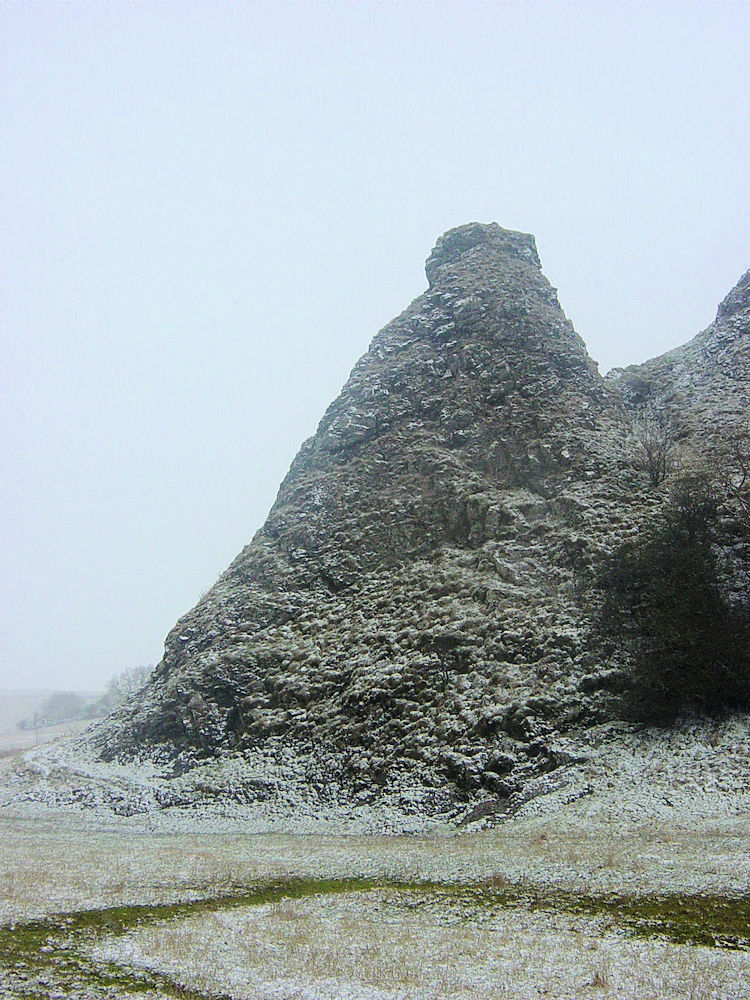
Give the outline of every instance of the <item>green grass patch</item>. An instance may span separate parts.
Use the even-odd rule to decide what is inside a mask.
[[[99,963],[87,955],[88,948],[100,937],[118,935],[140,926],[182,919],[196,914],[317,895],[369,890],[385,884],[371,879],[290,879],[270,882],[232,890],[213,897],[201,898],[180,903],[127,905],[95,910],[83,910],[32,921],[0,926],[0,966],[13,981],[24,982],[24,996],[34,996],[33,985],[35,981],[54,982],[55,988],[75,995],[84,986],[89,990],[96,989],[105,997],[113,990],[136,995],[156,991],[185,1000],[201,1000],[205,994],[181,986],[166,976],[113,963]],[[39,992],[39,996],[48,996],[48,992]]]
[[[205,994],[181,986],[165,975],[110,962],[104,963],[89,957],[90,946],[101,937],[123,934],[140,926],[184,919],[192,915],[305,897],[365,891],[382,888],[419,896],[442,897],[448,905],[459,906],[470,922],[479,910],[517,908],[569,913],[593,918],[607,917],[610,926],[642,937],[660,937],[678,944],[750,950],[750,895],[728,896],[709,894],[615,895],[582,893],[493,880],[474,885],[390,881],[374,879],[289,879],[237,888],[212,897],[178,903],[132,905],[77,911],[40,920],[0,926],[0,951],[2,967],[10,983],[23,984],[24,996],[49,996],[50,984],[72,997],[82,994],[105,997],[114,992],[142,996],[157,993],[187,1000],[204,1000]]]
[[[615,926],[645,938],[661,937],[674,943],[723,948],[733,950],[750,950],[750,895],[686,894],[679,893],[642,895],[581,893],[568,890],[540,889],[521,883],[496,887],[490,882],[477,886],[454,889],[455,893],[480,907],[522,907],[527,909],[563,912],[592,917],[608,917]]]

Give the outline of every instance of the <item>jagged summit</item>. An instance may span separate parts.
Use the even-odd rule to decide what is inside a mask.
[[[717,320],[725,320],[750,310],[750,269],[744,274],[718,307]],[[741,331],[747,333],[746,327]]]
[[[484,224],[475,222],[463,225],[447,231],[437,242],[426,262],[425,269],[428,281],[431,287],[439,281],[444,274],[457,264],[463,269],[472,267],[476,271],[481,271],[476,262],[481,261],[485,264],[489,262],[502,266],[514,262],[541,268],[534,237],[528,234],[503,229],[496,223]]]
[[[630,496],[640,488],[627,449],[632,399],[619,381],[604,382],[542,272],[533,236],[472,222],[441,236],[426,263],[429,288],[379,333],[294,460],[265,523],[200,602],[169,632],[162,661],[141,696],[95,729],[90,741],[101,757],[168,756],[188,767],[195,756],[234,755],[257,775],[241,793],[247,797],[280,796],[313,809],[316,796],[390,798],[402,808],[404,786],[423,812],[438,813],[476,795],[521,796],[534,776],[557,767],[563,755],[556,736],[566,728],[598,717],[601,665],[592,660],[579,586],[581,571],[632,528],[639,509]]]

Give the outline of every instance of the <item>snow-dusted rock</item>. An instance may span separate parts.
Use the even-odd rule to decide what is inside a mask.
[[[600,720],[617,665],[598,661],[587,642],[587,608],[579,582],[598,554],[636,532],[643,517],[661,502],[633,464],[629,440],[632,416],[647,399],[676,413],[684,451],[703,449],[746,421],[750,366],[747,274],[722,304],[715,324],[688,345],[642,366],[601,377],[542,272],[533,236],[475,223],[445,233],[426,262],[429,289],[378,334],[288,471],[267,521],[201,601],[179,621],[167,638],[163,659],[142,694],[94,730],[88,744],[102,759],[176,757],[178,771],[215,755],[267,763],[278,784],[287,778],[307,801],[397,799],[402,787],[424,812],[445,813],[491,796],[521,802],[528,784],[566,764],[558,734]],[[242,796],[269,795],[266,784],[243,783]]]

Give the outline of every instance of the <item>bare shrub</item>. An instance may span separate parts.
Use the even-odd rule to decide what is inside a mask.
[[[142,689],[153,672],[154,667],[149,664],[126,669],[111,677],[107,683],[105,693],[100,700],[98,706],[102,713],[113,711]]]
[[[750,424],[730,436],[718,461],[719,470],[718,479],[725,505],[731,508],[737,517],[744,533],[750,536]]]
[[[676,468],[676,433],[674,421],[666,410],[652,404],[645,407],[634,421],[632,426],[633,460],[635,467],[645,472],[652,487],[658,487]]]

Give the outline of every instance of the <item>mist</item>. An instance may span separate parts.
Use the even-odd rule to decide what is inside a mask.
[[[545,273],[601,371],[642,361],[684,342],[710,323],[720,301],[750,264],[749,150],[745,106],[750,84],[747,5],[18,5],[0,8],[2,187],[2,417],[0,421],[3,625],[0,688],[97,689],[123,668],[159,661],[164,636],[260,527],[297,448],[308,437],[374,334],[426,287],[423,262],[442,231],[475,219],[535,234]]]

